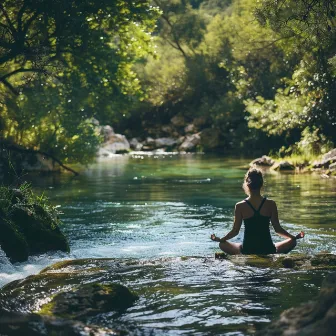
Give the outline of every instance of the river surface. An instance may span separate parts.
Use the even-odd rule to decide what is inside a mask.
[[[256,267],[215,260],[213,255],[219,248],[209,238],[212,232],[222,237],[232,226],[234,204],[245,197],[241,187],[247,161],[213,156],[185,155],[148,156],[140,155],[122,156],[88,167],[76,178],[67,174],[30,178],[37,192],[44,192],[54,205],[60,205],[63,223],[62,230],[70,238],[71,254],[54,253],[30,258],[28,262],[11,265],[0,252],[0,286],[19,278],[36,273],[46,266],[60,260],[83,258],[120,258],[156,261],[156,267],[143,268],[124,275],[124,284],[133,288],[140,294],[140,300],[124,314],[115,320],[103,315],[95,323],[113,327],[116,322],[134,326],[133,334],[170,335],[184,334],[195,335],[250,335],[285,309],[309,299],[317,294],[327,271],[300,271]],[[313,254],[322,251],[336,252],[336,179],[323,179],[319,175],[286,173],[266,171],[264,194],[277,202],[281,224],[294,235],[303,229],[307,235],[296,247],[295,252]],[[243,229],[233,241],[242,241]],[[179,258],[185,256],[196,256],[189,259]],[[272,234],[276,242],[281,238]]]

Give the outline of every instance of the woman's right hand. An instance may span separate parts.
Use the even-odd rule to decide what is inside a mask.
[[[304,238],[305,234],[302,230],[300,233],[295,236],[296,239],[300,239]]]

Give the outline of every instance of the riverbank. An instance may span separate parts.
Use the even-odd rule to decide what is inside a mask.
[[[265,171],[265,195],[276,200],[283,226],[291,233],[305,231],[306,236],[297,246],[293,253],[311,257],[308,265],[298,260],[286,260],[286,265],[295,268],[272,267],[267,259],[249,260],[215,260],[214,255],[219,247],[208,238],[211,233],[227,232],[232,226],[234,204],[245,197],[241,185],[248,159],[232,159],[211,155],[141,155],[121,155],[90,166],[75,178],[70,174],[57,174],[31,180],[38,195],[44,192],[54,205],[60,205],[63,232],[69,239],[70,253],[53,252],[31,257],[26,262],[13,264],[0,264],[0,285],[12,289],[17,298],[5,302],[14,305],[13,311],[26,309],[32,301],[45,306],[53,300],[53,291],[71,292],[81,283],[106,282],[122,284],[138,294],[139,299],[121,315],[109,312],[89,318],[92,323],[110,331],[122,329],[131,333],[171,336],[179,333],[204,335],[229,333],[234,331],[243,335],[251,335],[278,317],[281,312],[317,295],[323,279],[331,270],[317,264],[311,269],[311,259],[321,251],[326,250],[335,254],[336,208],[334,193],[336,181],[323,179],[314,174],[283,174],[269,170]],[[47,330],[54,330],[61,320],[33,315],[31,325],[45,326]],[[93,330],[92,324],[76,323],[77,330]],[[80,267],[82,257],[90,261]],[[60,324],[72,330],[73,324]],[[61,262],[56,270],[49,266]],[[17,315],[24,326],[27,321]],[[272,231],[272,238],[277,241],[278,237]],[[236,241],[242,241],[242,231]],[[46,272],[38,274],[46,266]]]
[[[307,173],[312,172],[317,173],[326,178],[331,177],[336,177],[336,149],[333,149],[327,153],[323,155],[315,156],[317,155],[293,155],[281,158],[267,156],[265,155],[254,160],[250,162],[250,167],[253,166],[269,167],[271,169],[277,171],[285,171],[289,172],[291,171],[299,173]]]

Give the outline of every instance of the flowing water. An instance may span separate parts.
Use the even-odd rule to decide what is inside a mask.
[[[150,156],[137,155],[118,157],[89,167],[77,179],[67,174],[31,179],[38,192],[45,191],[53,204],[61,206],[64,233],[70,238],[71,255],[56,253],[30,258],[28,262],[12,265],[0,254],[0,286],[13,280],[35,273],[58,260],[84,258],[113,258],[155,261],[155,266],[141,266],[123,274],[122,283],[135,289],[140,295],[140,300],[123,315],[113,318],[104,314],[92,322],[107,326],[114,326],[119,323],[131,327],[133,334],[174,335],[179,334],[202,335],[243,335],[250,334],[279,314],[282,310],[305,301],[317,294],[326,271],[300,271],[256,267],[215,260],[213,255],[219,248],[209,238],[213,232],[220,236],[224,235],[232,226],[234,204],[245,197],[241,187],[247,161],[204,155],[180,155]],[[286,173],[278,173],[266,171],[264,193],[277,202],[282,225],[293,234],[303,230],[307,235],[296,247],[295,252],[313,254],[325,250],[336,254],[336,179],[323,179],[319,175]],[[243,230],[234,240],[242,242]],[[279,237],[273,235],[274,240],[278,241]],[[183,256],[195,256],[187,259]]]

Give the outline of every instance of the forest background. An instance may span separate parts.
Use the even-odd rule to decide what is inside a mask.
[[[108,0],[92,1],[3,0],[0,5],[0,140],[2,146],[17,145],[33,150],[46,152],[68,163],[87,163],[92,161],[102,140],[91,118],[95,118],[103,125],[111,125],[119,133],[140,138],[165,136],[164,126],[175,116],[183,117],[187,122],[202,121],[202,125],[218,136],[218,145],[211,150],[231,155],[271,153],[276,156],[301,155],[312,157],[322,154],[333,148],[336,142],[336,37],[335,0],[277,0],[156,0],[150,1]]]

